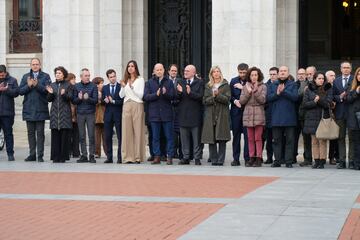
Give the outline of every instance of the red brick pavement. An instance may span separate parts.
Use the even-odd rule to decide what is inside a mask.
[[[254,177],[232,176],[205,176],[183,175],[142,174],[84,173],[45,173],[23,172],[0,172],[0,193],[47,194],[91,195],[109,195],[132,196],[180,197],[231,198],[238,198],[256,189],[277,179],[276,177]]]
[[[158,240],[163,239],[176,239],[207,218],[221,208],[223,204],[172,203],[149,203],[74,201],[36,200],[3,200],[0,200],[0,239],[5,240],[49,240],[53,239],[70,240],[75,240],[84,239],[89,240],[124,239],[154,239]]]
[[[360,209],[352,209],[352,210],[349,215],[346,222],[338,239],[341,240],[360,240]]]

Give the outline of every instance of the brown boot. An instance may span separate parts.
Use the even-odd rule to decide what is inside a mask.
[[[167,158],[167,165],[172,165],[173,163],[172,158]]]
[[[154,165],[157,164],[161,164],[161,161],[159,160],[161,160],[159,156],[155,156],[153,162],[150,164]]]
[[[256,158],[255,157],[251,157],[249,161],[246,162],[245,166],[248,167],[252,167],[256,160]]]
[[[253,163],[253,167],[261,167],[262,165],[262,158],[258,157],[256,157],[256,160],[254,164]]]

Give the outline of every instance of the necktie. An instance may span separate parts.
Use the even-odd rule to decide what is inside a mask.
[[[344,86],[343,87],[345,88],[347,84],[348,78],[346,77],[344,77]]]
[[[38,72],[37,72],[33,73],[34,80],[35,78],[36,80],[38,76]]]
[[[116,86],[112,85],[111,86],[111,95],[114,96],[114,87]]]
[[[187,83],[189,86],[191,81],[189,79],[188,81],[187,79]]]

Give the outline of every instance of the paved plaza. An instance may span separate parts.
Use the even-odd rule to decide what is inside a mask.
[[[202,166],[178,166],[176,160],[173,166],[162,165],[154,166],[147,162],[137,165],[104,164],[104,157],[95,164],[77,164],[75,158],[63,164],[49,162],[49,136],[47,143],[44,163],[22,161],[28,155],[25,124],[17,119],[15,130],[16,162],[8,162],[4,150],[0,152],[0,239],[37,239],[167,239],[198,240],[243,239],[302,239],[311,240],[360,239],[360,172],[352,170],[338,170],[333,166],[326,165],[324,169],[301,168],[296,164],[293,169],[281,168],[274,169],[267,166],[260,168],[230,167],[231,148],[229,143],[225,167],[213,167],[204,160]],[[207,159],[207,146],[203,158]]]

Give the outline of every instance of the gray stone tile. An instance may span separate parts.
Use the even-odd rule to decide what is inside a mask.
[[[311,217],[315,217],[334,218],[332,217],[341,218],[345,218],[347,217],[349,213],[349,209],[339,208],[324,208],[304,207],[294,207],[292,206],[288,208],[280,215],[285,216],[294,216]]]
[[[320,238],[328,239],[332,239],[337,238],[347,217],[334,217],[330,218],[318,217],[310,217],[288,216],[280,216],[275,223],[270,226],[263,235],[264,236],[274,237],[280,239],[322,239]]]

